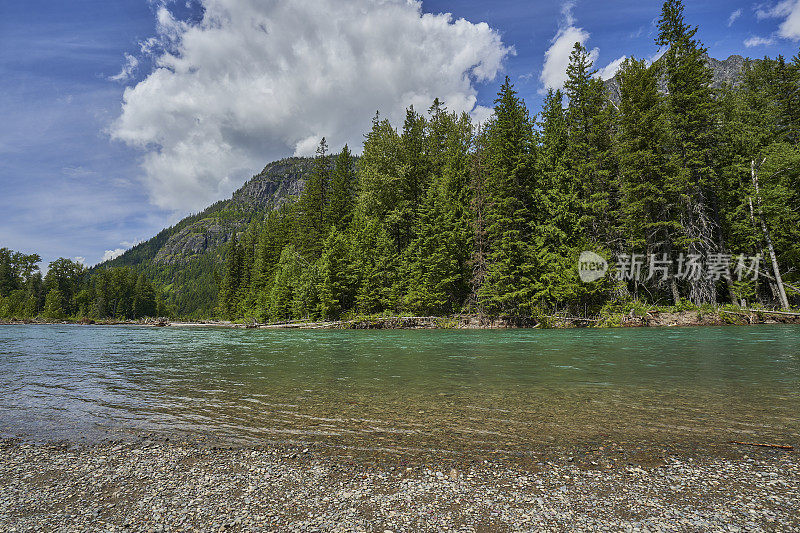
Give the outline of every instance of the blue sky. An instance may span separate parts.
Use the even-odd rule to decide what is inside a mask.
[[[484,117],[504,74],[510,76],[534,113],[540,108],[545,54],[558,35],[581,35],[600,69],[625,55],[649,57],[657,52],[653,39],[661,2],[648,0],[575,1],[423,1],[424,13],[450,13],[473,24],[460,26],[441,17],[426,19],[405,4],[392,11],[369,8],[369,0],[292,2],[291,9],[270,11],[265,1],[229,0],[213,24],[202,27],[202,3],[132,0],[0,1],[0,246],[42,255],[45,263],[58,257],[83,258],[89,265],[151,236],[188,213],[226,196],[273,158],[308,153],[318,135],[330,136],[333,145],[356,142],[377,107],[389,118],[399,117],[406,102],[420,105],[432,96],[445,96],[451,108],[469,111],[477,118]],[[800,0],[768,3],[716,1],[687,3],[686,19],[700,26],[699,36],[714,57],[723,58],[735,53],[754,57],[797,54],[800,35]],[[384,50],[386,55],[367,68],[338,50]],[[341,32],[319,30],[338,16],[356,19],[365,12],[363,23]],[[333,50],[328,59],[320,61],[315,46]],[[386,58],[397,57],[397,64],[386,66]],[[352,13],[339,6],[353,4]]]

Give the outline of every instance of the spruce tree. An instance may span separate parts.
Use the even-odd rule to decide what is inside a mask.
[[[331,174],[330,199],[327,208],[326,222],[328,226],[336,226],[342,231],[350,224],[356,196],[356,178],[353,157],[347,145],[341,151],[336,157]]]
[[[319,315],[326,319],[337,319],[345,312],[353,308],[355,303],[356,275],[350,245],[346,235],[340,232],[334,227],[330,231],[326,239],[323,253],[318,265],[319,279]]]
[[[230,319],[236,318],[238,314],[239,292],[242,279],[242,273],[244,266],[242,263],[242,251],[239,245],[236,231],[234,230],[229,244],[222,277],[219,298],[219,310],[223,317]]]
[[[487,127],[488,171],[486,183],[488,196],[486,213],[488,250],[487,257],[487,270],[479,295],[482,304],[488,313],[517,315],[525,312],[532,305],[534,274],[532,260],[530,226],[531,218],[529,189],[533,176],[534,161],[532,124],[526,108],[507,77],[495,99],[494,117]]]
[[[327,232],[326,221],[327,202],[330,185],[330,157],[326,139],[323,137],[317,149],[317,153],[313,170],[305,185],[298,204],[299,214],[297,233],[297,250],[311,261],[315,260],[319,257],[322,247],[322,241]]]
[[[603,83],[597,77],[587,50],[579,43],[575,43],[568,66],[565,92],[568,99],[566,118],[566,171],[576,203],[575,207],[579,216],[582,238],[595,243],[608,243],[614,236],[614,184],[615,164],[611,142],[613,111],[607,100]]]
[[[619,186],[621,193],[621,220],[623,235],[627,245],[626,253],[655,254],[660,258],[665,254],[672,258],[676,240],[681,232],[678,208],[681,192],[669,177],[676,175],[667,153],[668,133],[663,98],[658,91],[657,70],[643,61],[627,59],[619,72],[621,101],[620,105],[618,143],[619,165]],[[673,277],[669,282],[669,294],[676,305],[680,299],[677,284]]]
[[[680,219],[684,237],[677,243],[689,253],[708,258],[713,252],[724,248],[719,231],[719,218],[715,164],[716,105],[711,88],[711,72],[706,63],[707,49],[694,38],[698,28],[687,25],[684,18],[684,6],[680,0],[667,0],[663,5],[656,44],[668,48],[663,58],[663,72],[667,80],[670,148],[675,158],[676,173],[673,179],[682,200]],[[704,275],[690,281],[690,299],[695,303],[716,302],[716,290],[714,282]]]

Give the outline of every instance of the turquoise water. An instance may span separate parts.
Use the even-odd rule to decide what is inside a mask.
[[[345,446],[374,446],[399,449],[522,448],[540,443],[610,438],[622,441],[713,442],[756,439],[800,444],[800,326],[539,331],[535,330],[486,331],[428,330],[400,331],[299,331],[73,326],[0,326],[0,435],[45,439],[91,439],[142,432],[178,432],[248,443],[293,440],[316,441]]]

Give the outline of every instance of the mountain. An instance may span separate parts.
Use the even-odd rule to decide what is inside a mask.
[[[98,265],[95,269],[128,266],[141,271],[164,287],[167,299],[181,314],[199,316],[210,314],[216,299],[216,283],[215,274],[224,257],[224,246],[236,231],[240,231],[256,218],[262,217],[270,210],[278,208],[300,194],[313,165],[313,158],[287,158],[269,164],[232,195],[230,199],[218,202],[199,213],[188,216],[173,226],[165,229],[149,240],[139,244],[113,260]]]
[[[710,57],[706,57],[707,63],[712,72],[712,87],[718,89],[727,84],[735,85],[739,82],[746,66],[748,59],[738,55],[733,55],[724,60],[718,60]],[[620,82],[617,74],[614,77],[604,82],[606,88],[612,101],[617,105],[620,101]],[[659,89],[664,93],[668,93],[666,80],[662,78],[659,84]],[[658,65],[664,58],[660,58],[655,64]]]

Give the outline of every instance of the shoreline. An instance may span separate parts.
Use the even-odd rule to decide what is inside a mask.
[[[511,319],[479,317],[475,315],[459,315],[451,317],[420,317],[402,316],[380,317],[361,317],[350,320],[334,321],[308,321],[298,320],[280,323],[241,323],[214,319],[190,321],[172,320],[166,318],[135,320],[99,320],[87,319],[58,321],[34,319],[0,319],[0,326],[31,325],[80,325],[113,326],[184,327],[206,327],[236,329],[308,330],[312,329],[347,330],[390,329],[396,330],[425,329],[458,329],[481,330],[514,329],[576,329],[583,328],[602,329],[656,327],[680,327],[770,325],[785,324],[800,325],[800,313],[795,313],[757,309],[747,309],[732,311],[719,308],[715,310],[663,311],[650,311],[642,315],[630,314],[616,314],[603,319],[562,316],[550,316],[539,319]]]
[[[720,455],[663,453],[653,461],[617,460],[617,450],[592,447],[590,455],[578,456],[576,450],[564,449],[562,454],[537,455],[527,463],[499,458],[461,457],[412,457],[338,450],[333,452],[311,444],[229,447],[175,440],[144,439],[134,442],[113,441],[91,444],[58,443],[40,444],[9,439],[0,440],[0,528],[11,531],[33,529],[130,530],[213,530],[359,531],[462,530],[497,531],[629,530],[716,530],[734,527],[750,531],[799,530],[800,518],[795,508],[800,492],[800,463],[796,452],[733,448]]]

